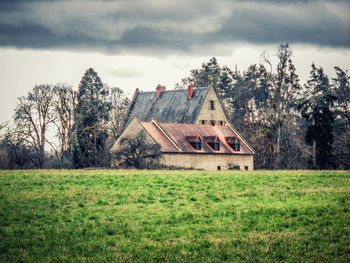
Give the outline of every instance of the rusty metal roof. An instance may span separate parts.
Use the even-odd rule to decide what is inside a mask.
[[[204,88],[195,88],[193,91],[193,95],[191,99],[188,99],[188,93],[187,89],[183,90],[163,90],[157,100],[157,92],[136,92],[130,106],[126,126],[130,123],[132,119],[136,118],[141,121],[150,122],[153,118],[163,123],[193,123],[195,122],[207,95],[209,87]]]
[[[168,123],[164,123],[153,120],[150,122],[139,122],[158,144],[160,144],[162,152],[185,153],[199,153],[222,154],[253,154],[254,152],[250,150],[250,147],[245,143],[243,139],[239,139],[239,135],[228,125],[222,126],[217,126],[198,124]],[[241,143],[240,151],[236,151],[227,144],[232,142],[233,137]],[[196,150],[189,144],[198,138],[200,138],[202,142],[201,150]],[[213,150],[209,143],[218,140],[220,143],[220,149],[217,151]],[[229,137],[228,141],[225,140]]]

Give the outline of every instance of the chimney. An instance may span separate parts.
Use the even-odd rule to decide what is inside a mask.
[[[188,88],[188,99],[190,100],[192,98],[193,94],[193,85],[189,85]]]
[[[131,103],[135,100],[139,92],[140,92],[138,88],[137,87],[132,98]]]
[[[167,90],[166,89],[166,87],[164,86],[158,85],[156,88],[156,99],[159,99],[162,92],[163,91]]]

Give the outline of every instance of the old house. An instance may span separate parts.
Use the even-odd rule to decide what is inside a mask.
[[[130,137],[136,136],[142,132],[146,135],[148,143],[152,143],[160,145],[161,158],[159,160],[160,164],[167,166],[211,170],[226,170],[234,167],[238,167],[242,170],[253,170],[253,159],[254,151],[243,138],[227,120],[220,102],[215,92],[212,88],[194,88],[190,85],[187,90],[171,90],[167,91],[164,86],[158,86],[155,92],[142,92],[136,90],[129,108],[129,112],[125,130],[113,147],[111,152],[117,152],[120,146],[121,139],[127,136]],[[119,165],[116,160],[113,165]]]

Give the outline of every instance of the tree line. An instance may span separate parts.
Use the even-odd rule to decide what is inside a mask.
[[[276,52],[277,64],[273,64],[265,52],[261,55],[261,63],[251,65],[243,72],[219,64],[214,56],[209,62],[202,64],[201,68],[191,70],[189,76],[182,79],[174,88],[185,88],[188,84],[197,87],[212,86],[219,96],[228,119],[250,143],[255,150],[254,165],[256,169],[348,169],[350,165],[350,79],[348,71],[335,66],[335,78],[329,78],[321,66],[311,65],[309,78],[303,85],[296,72],[296,68],[293,62],[293,51],[287,43],[278,47]],[[111,162],[110,149],[123,130],[129,100],[120,88],[112,88],[102,82],[97,73],[90,67],[83,76],[76,92],[68,84],[45,85],[36,85],[26,96],[18,98],[14,116],[15,127],[9,127],[5,124],[0,125],[0,168],[18,169],[33,168],[68,168],[109,167]],[[55,131],[56,141],[50,141],[47,130]]]
[[[71,168],[106,167],[110,165],[110,149],[120,134],[125,117],[129,100],[121,89],[116,87],[110,87],[103,83],[96,72],[91,68],[84,73],[77,92],[69,85],[60,83],[53,85],[42,84],[35,86],[27,95],[18,98],[14,116],[14,127],[9,127],[5,124],[1,124],[0,167],[10,169],[53,168]],[[55,132],[56,141],[48,137],[48,130]]]
[[[262,63],[250,65],[246,71],[233,70],[226,66],[220,66],[214,56],[208,63],[203,63],[200,69],[191,70],[190,75],[177,84],[178,89],[184,85],[205,86],[212,86],[220,97],[230,122],[235,125],[255,150],[254,165],[255,169],[348,169],[350,165],[350,81],[349,72],[338,67],[334,67],[336,77],[331,79],[326,75],[322,67],[312,63],[309,77],[305,84],[301,83],[292,59],[294,55],[291,48],[287,43],[279,46],[276,52],[277,65],[273,65],[266,53],[262,53]]]

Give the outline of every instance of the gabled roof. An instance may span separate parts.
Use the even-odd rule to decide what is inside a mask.
[[[163,123],[195,123],[195,122],[203,104],[209,90],[209,86],[205,88],[197,88],[193,89],[193,94],[191,99],[188,99],[188,89],[180,90],[162,90],[158,100],[157,97],[157,92],[140,92],[136,91],[129,108],[129,115],[125,125],[128,125],[134,117],[141,121],[150,122],[153,118]]]
[[[244,154],[254,154],[254,152],[239,134],[229,125],[221,126],[217,126],[197,124],[167,123],[161,123],[153,119],[151,122],[139,122],[149,134],[161,147],[161,152],[174,153],[188,153],[233,154],[241,155]],[[228,144],[225,138],[234,138],[241,143],[240,151],[234,151]],[[199,137],[202,142],[201,150],[195,150],[190,143],[195,139]],[[220,151],[214,151],[207,143],[220,140]]]

